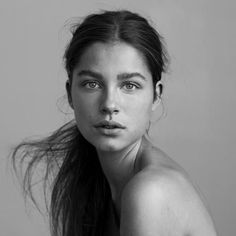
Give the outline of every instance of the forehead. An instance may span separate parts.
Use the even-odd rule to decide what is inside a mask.
[[[107,43],[103,43],[97,42],[88,47],[82,55],[78,64],[75,69],[77,70],[84,69],[90,69],[99,70],[99,72],[129,72],[138,72],[146,74],[146,76],[151,75],[145,61],[144,57],[141,52],[132,46],[126,43],[120,42]]]

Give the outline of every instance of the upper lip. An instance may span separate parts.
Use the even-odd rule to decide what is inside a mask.
[[[108,126],[116,128],[120,128],[124,129],[126,127],[124,126],[123,125],[119,123],[114,121],[110,121],[104,120],[105,121],[101,121],[96,124],[95,125],[96,128],[101,127]]]

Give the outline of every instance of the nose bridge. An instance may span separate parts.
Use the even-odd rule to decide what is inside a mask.
[[[117,92],[114,86],[107,86],[104,92],[104,103],[108,105],[106,106],[111,106],[115,104],[116,102]]]
[[[119,106],[118,105],[118,92],[115,86],[106,86],[103,92],[103,94],[101,104],[101,109],[104,113],[104,111],[111,113],[115,111],[118,111]]]

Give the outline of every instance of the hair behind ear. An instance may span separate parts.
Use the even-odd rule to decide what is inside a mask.
[[[66,83],[66,88],[68,100],[70,106],[73,110],[73,106],[71,94],[71,84],[69,80],[67,80]]]
[[[159,86],[159,96],[161,96],[163,91],[163,84],[161,83],[157,86]]]

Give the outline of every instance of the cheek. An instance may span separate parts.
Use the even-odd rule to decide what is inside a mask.
[[[134,100],[132,99],[128,100],[127,98],[126,102],[127,112],[128,110],[130,114],[141,115],[139,116],[147,115],[151,112],[152,106],[152,99],[148,96],[141,96],[143,97],[138,97]]]
[[[128,115],[131,119],[131,123],[132,123],[138,126],[146,126],[148,125],[151,118],[152,110],[152,100],[146,97],[148,99],[138,99],[134,102],[135,101],[132,101],[126,104],[127,110],[127,114],[130,114]]]
[[[83,127],[85,124],[89,119],[88,120],[89,114],[89,110],[87,106],[83,106],[85,105],[83,103],[75,102],[73,104],[74,109],[72,110],[74,110],[74,114],[76,121],[76,122],[80,129],[81,125]]]
[[[72,93],[72,100],[74,109],[74,113],[76,114],[80,114],[80,116],[89,116],[89,114],[95,110],[95,106],[94,102],[95,100],[90,97],[86,96],[83,96],[83,94],[80,94]]]

